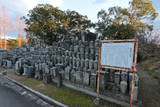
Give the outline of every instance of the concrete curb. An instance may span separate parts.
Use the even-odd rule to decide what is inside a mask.
[[[12,79],[7,76],[5,76],[6,78],[14,83],[19,86],[30,92],[43,100],[49,103],[50,104],[51,104],[57,107],[68,107],[68,106],[51,98],[43,94],[28,87],[20,83],[15,80]]]

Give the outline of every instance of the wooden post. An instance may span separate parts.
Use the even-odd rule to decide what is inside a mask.
[[[100,79],[101,65],[101,43],[97,44],[99,45],[98,50],[98,66],[97,79],[97,88],[96,86],[97,90],[96,89],[97,92],[97,100],[99,103],[100,90]]]
[[[135,85],[136,77],[136,73],[137,72],[133,71],[132,80],[131,89],[130,102],[130,107],[132,107],[134,98],[135,91],[134,93],[135,89]]]
[[[137,59],[138,45],[138,40],[136,40],[135,43],[135,51],[134,49],[135,53],[134,61],[133,66],[131,72],[133,72],[132,79],[132,83],[131,87],[132,85],[131,89],[130,102],[130,107],[132,107],[134,96],[135,91],[134,93],[135,89],[135,84],[136,78],[137,68],[136,70]]]
[[[100,78],[100,72],[98,70],[97,75],[97,97],[99,97],[99,93],[100,95],[99,90]]]
[[[101,62],[100,64],[101,58],[101,48],[99,43],[98,54],[99,52],[98,57],[98,66],[97,79],[97,96],[99,99],[100,91],[99,93],[100,87],[100,78],[101,66]]]

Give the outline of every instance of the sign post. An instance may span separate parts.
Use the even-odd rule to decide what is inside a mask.
[[[101,56],[101,49],[100,47],[98,51],[99,52],[98,56],[99,54],[98,59],[98,66],[97,79],[97,95],[99,98],[99,88],[100,78],[101,66],[101,62],[100,64],[101,59],[100,54]]]
[[[138,40],[134,40],[136,39],[132,40],[114,40],[100,41],[99,53],[98,62],[97,82],[97,96],[98,98],[100,93],[99,90],[101,68],[105,68],[109,69],[120,70],[124,71],[131,72],[133,73],[131,89],[130,102],[130,107],[132,107],[134,94],[135,87],[135,83],[136,77],[135,75],[137,71],[136,70],[137,57],[138,47]]]

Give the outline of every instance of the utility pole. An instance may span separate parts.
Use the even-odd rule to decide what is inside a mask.
[[[5,30],[6,24],[6,9],[3,5],[2,8],[2,24],[3,22],[2,26],[3,24],[2,28],[3,26],[2,30],[4,38],[4,47],[2,48],[6,49],[6,28]]]
[[[0,26],[0,48],[2,48],[2,37],[1,39],[2,31],[2,27]],[[0,24],[1,26],[1,16],[0,18]]]
[[[6,7],[2,6],[1,5],[2,14],[1,18],[2,16],[1,21],[1,35],[0,39],[1,43],[1,48],[7,49],[6,35],[7,33],[8,19],[9,21],[8,16],[6,12]],[[2,40],[2,35],[4,37]]]
[[[18,39],[17,37],[18,41],[18,45],[19,47],[22,46],[22,40],[23,36],[22,38],[24,28],[24,24],[22,22],[21,17],[18,17],[17,21],[17,25],[18,35]]]
[[[18,41],[18,45],[19,47],[22,46],[23,32],[24,32],[25,24],[23,22],[21,17],[19,16],[17,19],[17,25],[16,23],[18,34],[18,38],[17,36]]]
[[[3,29],[2,24],[3,26],[2,21],[3,23],[2,18],[2,11],[0,11],[0,24],[1,25],[0,28],[0,48],[2,48],[2,36],[1,38],[2,34],[2,27]],[[2,9],[1,5],[0,7],[0,10]]]

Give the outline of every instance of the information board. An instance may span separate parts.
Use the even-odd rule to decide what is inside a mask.
[[[123,42],[119,42],[117,41],[111,42],[107,41],[109,42],[102,42],[101,49],[101,56],[100,60],[101,58],[100,64],[101,62],[101,66],[103,66],[107,68],[114,68],[121,69],[119,68],[127,69],[131,69],[133,65],[134,61],[135,49],[135,43],[137,43],[133,41]]]

